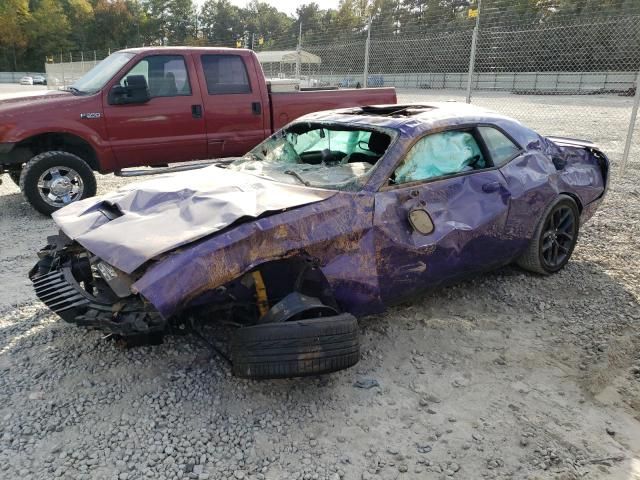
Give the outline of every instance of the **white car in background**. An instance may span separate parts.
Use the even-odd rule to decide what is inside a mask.
[[[23,85],[32,85],[34,84],[34,80],[33,77],[29,76],[23,76],[20,80],[20,84]]]
[[[45,76],[41,75],[36,75],[32,77],[34,86],[35,85],[45,85],[47,84],[47,80]]]

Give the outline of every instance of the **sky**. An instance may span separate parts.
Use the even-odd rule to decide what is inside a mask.
[[[297,8],[301,5],[314,1],[319,4],[322,9],[337,8],[339,0],[261,0],[275,7],[279,10],[291,15],[295,14]],[[245,7],[249,0],[231,0],[231,3],[240,7]],[[196,3],[202,4],[204,0],[196,0]]]

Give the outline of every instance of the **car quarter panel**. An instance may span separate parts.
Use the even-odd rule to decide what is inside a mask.
[[[205,293],[229,282],[263,263],[302,255],[317,259],[338,303],[343,310],[359,315],[382,311],[374,251],[374,242],[372,230],[373,196],[367,193],[339,192],[328,199],[239,225],[168,254],[150,267],[134,285],[134,289],[145,297],[167,318],[189,306],[190,302]]]

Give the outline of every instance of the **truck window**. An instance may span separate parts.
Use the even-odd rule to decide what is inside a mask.
[[[191,89],[185,62],[183,56],[177,55],[156,55],[146,57],[136,64],[122,79],[120,84],[126,87],[128,75],[143,75],[147,82],[151,98],[158,97],[170,97],[174,96],[191,95]]]
[[[204,75],[206,80],[208,93],[209,95],[228,94],[242,94],[251,93],[251,88],[247,73],[246,67],[242,58],[237,55],[202,55],[201,59]]]

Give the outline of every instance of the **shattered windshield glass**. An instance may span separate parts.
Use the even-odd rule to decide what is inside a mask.
[[[391,135],[385,132],[352,128],[341,125],[307,124],[294,125],[273,135],[241,158],[231,163],[228,168],[285,183],[340,190],[353,190],[363,185],[365,177],[386,151],[391,141]]]

